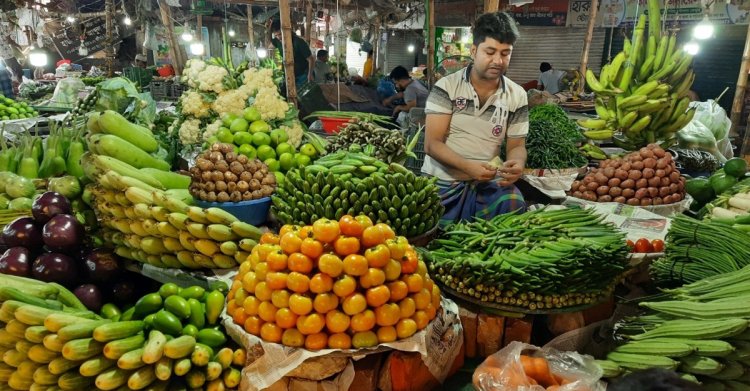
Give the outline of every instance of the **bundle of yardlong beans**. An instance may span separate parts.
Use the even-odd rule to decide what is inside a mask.
[[[664,258],[653,263],[651,269],[653,280],[662,285],[677,285],[694,282],[708,277],[741,269],[750,264],[750,235],[729,225],[708,220],[702,221],[683,216],[678,216],[673,220],[667,236],[667,244]]]
[[[552,309],[591,303],[613,286],[616,279],[627,267],[626,259],[628,251],[624,235],[610,224],[602,222],[603,218],[588,210],[580,209],[541,210],[519,214],[500,215],[490,220],[479,220],[469,223],[459,223],[448,226],[444,235],[432,242],[428,258],[432,275],[453,290],[479,300],[535,310]]]

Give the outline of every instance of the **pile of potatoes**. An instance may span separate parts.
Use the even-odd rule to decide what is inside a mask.
[[[684,197],[684,190],[685,178],[681,176],[671,155],[656,144],[650,144],[619,159],[609,159],[602,161],[599,167],[586,174],[583,179],[574,181],[568,194],[573,197],[595,202],[616,202],[636,206],[645,206],[669,204],[681,201]]]
[[[197,199],[210,202],[238,202],[258,199],[270,196],[274,192],[276,185],[276,177],[263,162],[257,159],[250,159],[246,156],[234,153],[234,145],[216,143],[197,158],[194,166],[189,169],[192,179],[189,190],[192,196]]]

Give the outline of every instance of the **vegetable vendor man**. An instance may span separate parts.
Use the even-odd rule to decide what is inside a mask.
[[[425,160],[421,170],[425,174],[437,177],[442,200],[446,210],[441,220],[443,224],[464,219],[482,218],[489,219],[496,215],[526,209],[525,201],[514,183],[521,177],[527,157],[525,141],[529,126],[527,96],[523,88],[504,76],[510,62],[513,46],[519,35],[515,22],[506,12],[482,14],[475,22],[471,52],[472,64],[460,71],[442,78],[434,85],[426,102]],[[504,142],[506,150],[506,161],[498,166],[491,165],[489,161],[497,160]]]

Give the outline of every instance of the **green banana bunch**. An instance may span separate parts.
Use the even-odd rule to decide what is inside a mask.
[[[623,50],[614,57],[611,62],[603,67],[598,77],[590,69],[586,73],[586,82],[590,89],[596,93],[595,109],[599,119],[584,119],[577,123],[584,129],[584,135],[592,140],[609,140],[616,136],[615,142],[624,147],[637,149],[654,142],[659,142],[663,146],[670,146],[675,140],[675,133],[692,120],[693,113],[688,109],[687,95],[695,79],[695,73],[691,68],[693,56],[676,46],[676,35],[661,31],[659,13],[647,17],[644,13],[639,17],[633,32],[632,39],[626,39]],[[649,10],[659,9],[659,0],[648,0]]]

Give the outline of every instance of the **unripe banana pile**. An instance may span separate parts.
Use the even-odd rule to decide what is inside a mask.
[[[649,11],[648,35],[645,37],[646,23],[646,14],[641,15],[634,29],[632,42],[626,38],[623,51],[617,54],[611,62],[603,67],[598,79],[589,68],[586,73],[586,83],[597,95],[595,107],[599,119],[581,120],[577,123],[585,129],[585,136],[593,140],[603,140],[614,139],[616,145],[627,150],[635,150],[657,141],[663,148],[673,145],[676,139],[675,133],[692,120],[695,109],[688,109],[689,99],[687,95],[696,76],[691,68],[693,56],[677,46],[676,36],[661,31],[659,0],[648,0]]]

